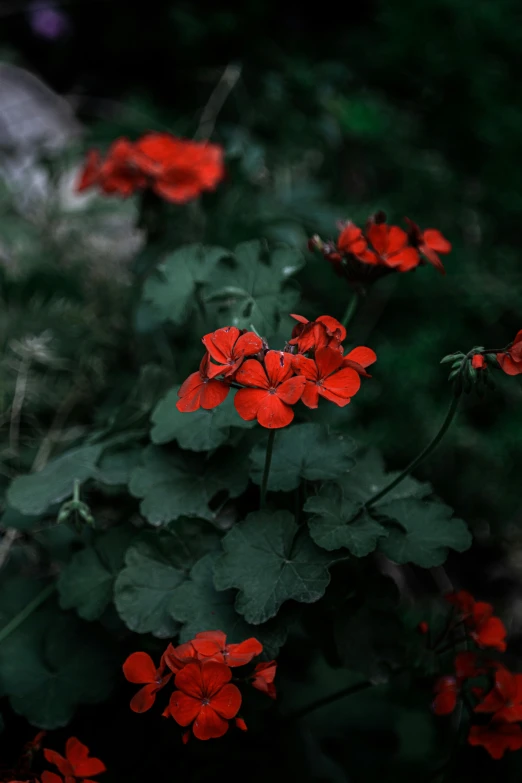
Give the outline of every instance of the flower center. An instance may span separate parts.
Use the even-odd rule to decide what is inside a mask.
[[[202,704],[203,706],[207,706],[210,705],[210,699],[207,698],[203,698],[202,700]]]

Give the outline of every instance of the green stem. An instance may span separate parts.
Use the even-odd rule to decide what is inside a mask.
[[[358,302],[358,294],[354,293],[349,303],[341,320],[342,325],[347,328],[352,319],[355,314],[357,308]]]
[[[460,395],[455,395],[452,400],[444,420],[438,432],[426,447],[420,453],[397,477],[369,499],[364,505],[365,508],[372,506],[386,495],[409,475],[414,470],[421,464],[421,462],[433,452],[449,428],[457,413],[460,397]]]
[[[264,470],[262,481],[260,497],[260,507],[261,509],[265,507],[268,481],[272,456],[275,435],[275,431],[273,428],[269,433],[266,452]]]
[[[371,687],[374,685],[371,681],[366,680],[343,689],[334,693],[317,700],[287,716],[285,720],[290,721],[298,720],[306,715],[324,706],[326,706],[336,701]]]
[[[55,589],[55,585],[53,584],[47,586],[8,623],[0,631],[0,644],[26,620],[34,611],[48,599]]]

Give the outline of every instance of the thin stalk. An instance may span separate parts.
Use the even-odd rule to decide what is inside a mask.
[[[271,429],[269,433],[266,452],[264,470],[262,481],[260,497],[260,509],[264,508],[266,503],[266,497],[268,481],[271,463],[273,448],[275,437],[275,430]]]
[[[53,584],[46,587],[9,622],[0,631],[0,644],[13,632],[38,608],[51,596],[55,589],[55,585]]]
[[[347,328],[352,319],[355,314],[357,308],[358,302],[358,296],[355,292],[349,302],[341,321],[342,325]]]
[[[400,483],[426,459],[435,449],[442,439],[449,428],[455,417],[458,409],[460,395],[453,397],[445,418],[439,430],[435,436],[413,461],[392,481],[377,493],[370,498],[364,505],[368,508],[380,500]]]

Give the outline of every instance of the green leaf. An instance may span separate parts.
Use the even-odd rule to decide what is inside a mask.
[[[227,636],[230,643],[238,643],[253,636],[263,644],[265,654],[275,658],[286,639],[289,624],[281,617],[271,620],[260,626],[249,625],[235,610],[234,605],[236,594],[234,590],[216,591],[213,579],[214,566],[220,556],[219,552],[211,552],[201,559],[194,565],[190,573],[190,579],[184,582],[173,591],[170,604],[170,610],[174,618],[183,624],[180,633],[180,642],[190,641],[199,632],[211,630],[222,630]]]
[[[441,565],[446,560],[449,548],[462,553],[472,545],[472,537],[464,521],[453,517],[453,510],[439,501],[425,502],[411,498],[391,502],[378,506],[379,512],[385,515],[391,524],[388,537],[380,542],[379,549],[392,560],[400,564],[412,562],[424,568],[428,568]]]
[[[262,511],[249,514],[245,521],[232,528],[222,541],[225,553],[217,562],[215,568],[215,585],[217,590],[226,590],[234,587],[240,590],[235,606],[249,623],[260,624],[275,616],[283,603],[290,599],[305,603],[312,603],[322,597],[330,579],[328,568],[334,559],[315,547],[305,530],[299,529],[291,514],[285,511],[270,512]]]
[[[112,487],[125,486],[129,482],[132,471],[139,464],[141,455],[141,448],[133,448],[128,450],[113,452],[115,453],[104,454],[99,463],[95,478],[98,483],[108,487]]]
[[[231,391],[225,401],[215,409],[208,410],[202,409],[189,413],[182,413],[175,407],[178,400],[177,392],[179,387],[175,387],[157,405],[152,415],[153,427],[151,431],[151,440],[156,444],[162,444],[175,440],[181,448],[198,452],[209,451],[226,443],[230,435],[230,427],[252,428],[256,423],[244,421],[235,410],[233,402],[235,391]]]
[[[221,257],[203,290],[203,300],[209,304],[217,300],[217,310],[221,322],[247,329],[253,325],[260,334],[271,335],[277,328],[281,313],[290,311],[299,298],[297,292],[288,286],[288,278],[303,267],[304,260],[300,252],[291,248],[279,248],[266,257],[265,246],[259,241],[241,243],[235,249],[233,257]]]
[[[159,526],[183,516],[197,517],[201,519],[214,520],[218,511],[210,509],[209,504],[218,493],[226,490],[229,497],[237,497],[245,490],[248,480],[246,458],[240,449],[223,451],[206,461],[198,457],[185,453],[172,455],[152,446],[144,450],[142,457],[142,465],[133,471],[129,485],[131,495],[143,499],[140,506],[141,512],[152,525]]]
[[[195,244],[182,247],[169,255],[158,267],[157,272],[146,280],[143,291],[143,301],[151,303],[161,319],[176,324],[182,324],[187,320],[194,306],[194,297],[197,287],[206,281],[218,261],[228,256],[230,252],[218,247],[205,247]]]
[[[78,705],[99,703],[107,698],[111,689],[116,665],[108,638],[99,634],[97,630],[87,627],[70,614],[61,612],[55,602],[49,599],[4,640],[0,646],[0,690],[4,689],[9,696],[13,709],[34,725],[44,729],[55,729],[70,722]],[[21,611],[41,590],[42,586],[24,575],[3,579],[0,589],[0,628]]]
[[[160,638],[167,638],[177,633],[179,626],[171,611],[173,592],[189,575],[190,569],[199,558],[217,545],[217,534],[204,523],[186,520],[159,534],[150,532],[146,533],[128,549],[125,559],[126,566],[116,579],[114,595],[116,608],[121,618],[130,630],[140,633],[151,633]]]
[[[357,455],[357,463],[353,470],[343,478],[343,484],[344,496],[354,501],[366,502],[399,475],[399,471],[386,473],[383,460],[379,452],[375,449],[370,449],[363,455]],[[386,503],[392,500],[407,498],[421,498],[431,493],[432,489],[429,484],[420,482],[409,475],[383,498],[382,503]]]
[[[9,507],[7,507],[0,518],[0,526],[4,529],[13,528],[23,532],[32,530],[39,522],[40,524],[42,519],[41,515],[25,515],[14,509]]]
[[[356,557],[364,557],[375,550],[379,539],[388,535],[387,529],[379,522],[371,517],[369,513],[363,510],[361,504],[353,501],[346,496],[342,481],[337,484],[328,482],[322,486],[320,493],[314,497],[310,497],[305,504],[304,510],[312,515],[308,523],[311,537],[317,545],[329,551],[345,547]]]
[[[60,604],[63,609],[74,608],[82,619],[91,621],[100,617],[112,600],[114,584],[117,575],[123,567],[125,553],[136,531],[129,527],[117,527],[97,537],[93,545],[74,554],[70,561],[60,574],[57,585],[60,598]]]
[[[82,482],[96,475],[96,464],[104,448],[101,444],[89,446],[84,446],[67,452],[47,464],[40,472],[18,477],[13,480],[7,491],[7,499],[10,506],[25,515],[36,515],[45,513],[52,505],[59,503],[72,496],[74,481],[78,480]]]
[[[341,435],[330,435],[320,424],[306,423],[292,426],[276,433],[269,476],[268,489],[272,491],[289,491],[298,487],[301,480],[323,480],[336,478],[344,474],[354,466],[355,462],[352,456],[355,446],[352,440]],[[261,484],[264,469],[266,450],[266,440],[255,446],[251,454],[251,478],[257,485]]]

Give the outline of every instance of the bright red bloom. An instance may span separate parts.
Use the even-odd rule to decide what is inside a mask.
[[[419,262],[419,256],[416,249],[408,245],[408,235],[404,230],[396,226],[389,226],[385,223],[377,222],[371,222],[367,231],[368,238],[379,257],[381,263],[391,268],[395,268],[402,272],[407,271],[417,266]]]
[[[360,261],[374,265],[378,264],[378,259],[375,253],[368,248],[368,243],[364,235],[362,230],[349,220],[342,230],[337,242],[337,247],[340,252],[353,255]]]
[[[238,688],[230,682],[232,675],[230,668],[222,663],[210,661],[189,664],[176,674],[175,683],[177,689],[171,696],[169,706],[171,715],[179,725],[188,727],[191,723],[194,735],[199,739],[204,740],[221,737],[227,732],[229,725],[228,720],[235,717],[241,705],[241,694]]]
[[[277,695],[274,683],[277,667],[277,662],[274,659],[273,661],[260,663],[256,665],[255,670],[252,676],[252,686],[257,689],[267,694],[270,698],[275,699]]]
[[[375,353],[372,349],[362,346],[358,347],[353,349],[346,354],[343,359],[343,367],[350,367],[365,377],[371,377],[364,369],[374,363],[378,359]]]
[[[462,616],[465,624],[469,628],[470,635],[480,648],[490,647],[503,652],[506,648],[506,630],[502,621],[497,617],[493,616],[493,608],[491,604],[484,602],[477,602],[466,590],[446,595],[447,600],[454,605]]]
[[[155,701],[157,692],[160,690],[168,683],[172,676],[171,672],[164,676],[165,664],[163,656],[159,668],[156,667],[152,659],[147,653],[141,652],[137,652],[130,655],[123,664],[123,671],[126,678],[130,683],[145,685],[135,694],[130,703],[131,710],[137,713],[142,713],[149,710],[153,705]]]
[[[204,191],[214,189],[224,176],[223,151],[221,147],[211,143],[179,139],[167,133],[150,133],[141,138],[134,146],[133,161],[140,170],[152,178],[152,189],[160,196],[174,203],[185,203],[196,198]]]
[[[211,372],[211,367],[208,354],[206,354],[201,361],[199,370],[188,377],[181,386],[178,392],[180,399],[176,405],[177,409],[182,412],[193,412],[201,407],[205,409],[212,409],[220,405],[226,398],[230,388],[229,384],[223,381],[213,379],[209,372]]]
[[[209,362],[207,370],[209,378],[213,378],[220,374],[226,377],[232,376],[239,367],[245,357],[254,355],[263,349],[263,341],[255,333],[246,331],[241,332],[237,327],[229,326],[217,330],[204,336],[202,341],[210,356],[217,364]]]
[[[451,252],[452,247],[450,242],[443,236],[441,232],[435,229],[427,229],[423,231],[411,219],[405,218],[408,225],[408,237],[411,245],[419,250],[425,258],[443,274],[445,274],[445,270],[438,254],[447,254]]]
[[[484,369],[487,365],[484,356],[481,354],[474,354],[471,360],[471,364],[474,369]]]
[[[226,644],[226,635],[221,631],[199,632],[191,643],[198,655],[203,660],[210,660],[225,664],[231,667],[241,666],[248,663],[256,656],[261,654],[263,650],[262,644],[254,638],[250,638],[239,644]]]
[[[136,167],[132,162],[133,145],[127,139],[122,138],[115,141],[109,149],[105,160],[101,163],[96,180],[93,184],[97,184],[106,195],[117,194],[123,197],[131,196],[136,190],[146,187],[147,179]]]
[[[175,674],[188,664],[198,661],[199,657],[191,642],[190,642],[179,645],[175,649],[172,644],[169,644],[162,657],[165,663],[169,668]]]
[[[488,693],[479,705],[475,708],[475,712],[480,713],[495,713],[495,720],[501,720],[508,723],[518,722],[522,720],[522,674],[513,674],[506,669],[503,665],[497,664],[495,675],[495,681],[493,689]]]
[[[509,375],[517,375],[522,373],[522,329],[517,334],[510,348],[506,352],[498,353],[496,357],[502,370]]]
[[[295,371],[306,378],[306,384],[301,398],[303,403],[310,408],[318,408],[319,395],[342,407],[348,404],[355,393],[359,390],[361,382],[359,375],[353,368],[344,366],[342,353],[327,346],[316,351],[314,359],[306,358],[301,354],[292,357],[293,365]]]
[[[234,399],[234,405],[241,418],[248,421],[255,419],[266,428],[280,428],[290,424],[294,417],[294,412],[290,406],[296,404],[301,397],[307,380],[302,376],[293,376],[292,359],[290,354],[270,349],[265,356],[264,364],[254,359],[246,360],[236,374],[236,381],[250,388],[240,389]]]
[[[494,760],[501,759],[506,750],[517,750],[522,749],[522,728],[517,724],[513,724],[494,720],[485,726],[471,726],[468,737],[468,741],[471,746],[483,746]]]
[[[78,778],[83,779],[83,783],[95,783],[89,780],[90,776],[97,775],[107,770],[102,761],[96,758],[89,758],[89,749],[75,737],[72,737],[67,740],[66,747],[66,756],[65,758],[53,750],[44,749],[44,755],[46,760],[56,766],[61,774],[65,777],[66,783],[69,783],[69,778]],[[42,776],[43,783],[52,783],[49,778],[46,782]],[[55,773],[48,773],[49,776]]]
[[[326,347],[340,348],[340,344],[346,337],[346,330],[342,324],[333,317],[325,315],[319,317],[314,321],[310,322],[305,317],[295,314],[290,316],[299,322],[294,328],[292,332],[292,338],[289,342],[290,345],[297,345],[298,351],[301,353]]]

